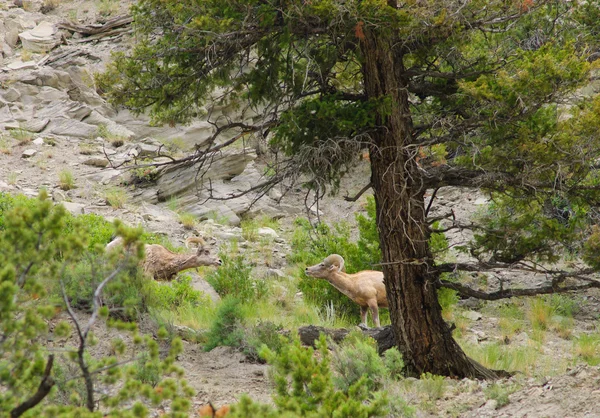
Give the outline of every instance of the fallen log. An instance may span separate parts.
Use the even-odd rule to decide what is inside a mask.
[[[62,22],[57,25],[58,28],[67,30],[73,32],[77,32],[83,35],[88,36],[109,33],[113,34],[112,30],[119,27],[131,24],[134,18],[128,15],[122,15],[109,20],[102,24],[80,25],[70,22]]]
[[[321,333],[322,333],[331,338],[336,343],[340,342],[352,331],[347,329],[331,329],[318,326],[308,325],[310,326],[299,327],[298,332],[301,342],[305,345],[314,346],[316,340],[318,340]],[[398,345],[392,330],[392,327],[388,325],[383,327],[375,328],[359,328],[363,333],[373,338],[377,343],[379,355],[381,355],[387,350]]]

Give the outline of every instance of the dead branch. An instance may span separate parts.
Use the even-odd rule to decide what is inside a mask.
[[[133,22],[133,18],[129,15],[121,15],[109,20],[103,24],[83,25],[78,25],[71,22],[62,22],[57,25],[58,28],[80,33],[87,36],[105,33],[122,26],[129,25]]]
[[[567,286],[560,286],[567,276],[560,276],[552,280],[549,284],[535,288],[515,288],[501,289],[490,293],[477,290],[461,284],[444,280],[440,280],[439,287],[449,288],[458,292],[461,296],[468,297],[472,297],[483,300],[495,300],[523,296],[534,296],[544,294],[562,293],[579,291],[594,288],[600,288],[600,282],[592,279],[579,278],[587,281],[587,283]]]
[[[94,292],[94,305],[92,315],[88,321],[86,328],[82,330],[68,299],[64,286],[64,283],[61,276],[60,282],[63,299],[67,308],[68,313],[75,326],[79,340],[79,346],[77,352],[77,360],[85,382],[87,398],[86,405],[89,411],[93,412],[95,407],[94,396],[94,384],[91,373],[84,357],[88,335],[99,314],[99,311],[101,306],[100,297],[104,287],[120,272],[130,256],[126,256],[125,258],[113,272],[104,279]]]
[[[349,334],[351,330],[345,329],[333,329],[310,325],[309,326],[299,327],[298,332],[301,342],[305,345],[314,346],[316,340],[318,340],[321,333],[322,333],[331,338],[335,343],[340,343]],[[387,324],[387,326],[376,328],[360,328],[363,333],[373,338],[377,343],[379,355],[381,355],[387,350],[393,347],[397,347],[397,342],[391,326]]]
[[[354,197],[348,196],[349,195],[344,196],[344,200],[351,202],[355,202],[356,201],[367,191],[372,187],[372,184],[369,182],[366,186],[361,189]]]
[[[37,405],[48,395],[55,383],[55,382],[51,375],[52,367],[53,367],[54,355],[50,353],[41,382],[36,393],[16,407],[10,412],[10,417],[13,418],[19,417],[28,410],[33,408]]]

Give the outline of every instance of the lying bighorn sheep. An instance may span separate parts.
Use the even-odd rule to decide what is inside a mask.
[[[353,274],[348,274],[343,271],[344,265],[344,260],[340,255],[334,254],[324,259],[320,264],[306,268],[305,273],[312,277],[325,279],[338,290],[347,296],[359,305],[361,310],[361,318],[362,324],[367,325],[367,311],[370,309],[376,327],[380,327],[379,312],[379,307],[388,307],[383,273],[379,271],[366,270]]]
[[[220,266],[223,262],[216,256],[211,255],[209,248],[207,248],[203,239],[199,237],[197,238],[189,238],[186,241],[186,248],[192,242],[198,243],[199,245],[195,253],[179,254],[173,252],[158,244],[149,244],[145,245],[145,258],[142,265],[145,273],[151,275],[157,280],[172,280],[177,273],[184,270],[201,266]],[[120,236],[106,245],[106,252],[122,245],[123,240]]]

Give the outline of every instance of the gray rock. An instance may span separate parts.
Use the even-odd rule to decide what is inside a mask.
[[[37,138],[31,142],[34,144],[40,146],[44,144],[44,139],[40,137]]]
[[[19,40],[19,33],[27,29],[33,29],[35,26],[35,22],[30,19],[28,20],[23,19],[20,17],[12,17],[4,20],[5,31],[4,37],[6,42],[10,47],[14,48],[17,44]]]
[[[24,62],[19,59],[20,60],[13,61],[5,67],[9,70],[24,70],[37,68],[37,63],[34,61],[28,61]]]
[[[30,158],[36,155],[37,154],[37,150],[33,149],[27,149],[22,152],[21,158]]]
[[[279,238],[279,237],[276,231],[269,227],[260,227],[257,232],[259,236],[272,238],[273,239]]]
[[[70,89],[74,87],[72,79],[68,72],[45,66],[30,72],[19,78],[20,83],[29,84],[40,86],[45,86],[55,88],[55,89],[66,90]]]
[[[39,24],[33,29],[20,33],[19,35],[24,49],[34,52],[47,52],[51,50],[60,43],[60,36],[56,27],[52,23],[44,21]]]
[[[69,98],[53,104],[50,106],[43,106],[39,108],[36,114],[36,118],[48,118],[52,119],[59,118],[67,118],[76,119],[77,121],[81,121],[92,113],[92,109],[85,104],[71,101]],[[93,126],[94,134],[97,130],[97,127],[87,123],[84,123],[89,126]]]
[[[195,271],[188,270],[187,274],[192,276],[191,285],[194,289],[203,293],[209,297],[215,303],[221,300],[220,296],[208,282],[197,274]]]
[[[461,314],[464,316],[464,317],[473,321],[476,321],[481,319],[482,318],[482,314],[478,312],[474,311],[466,311]]]
[[[90,124],[98,126],[103,125],[109,133],[116,136],[120,136],[127,139],[131,139],[135,137],[135,133],[128,129],[123,126],[116,123],[110,119],[104,116],[96,110],[93,110],[84,120],[84,122]]]
[[[14,102],[18,100],[21,96],[21,94],[16,88],[12,87],[7,89],[2,93],[2,98],[8,102]]]
[[[85,212],[84,210],[85,206],[84,204],[71,202],[70,202],[63,201],[59,203],[64,206],[67,211],[75,215],[84,214]]]
[[[91,157],[82,162],[84,163],[83,164],[90,166],[99,167],[103,168],[108,166],[108,161],[106,158],[102,157]]]
[[[86,176],[86,179],[95,182],[105,185],[112,182],[116,182],[120,179],[122,175],[122,171],[120,170],[109,168]]]
[[[97,126],[87,124],[76,120],[61,118],[56,118],[51,121],[45,131],[56,135],[69,136],[80,138],[89,138],[97,132]]]

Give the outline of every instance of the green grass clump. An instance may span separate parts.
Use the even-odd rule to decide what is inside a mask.
[[[73,189],[75,186],[74,177],[73,179],[73,174],[70,170],[66,169],[63,170],[62,170],[58,173],[59,183],[59,187],[63,190],[67,191]]]
[[[332,362],[333,369],[335,370],[334,381],[336,388],[346,392],[361,379],[364,379],[365,385],[369,391],[375,391],[381,389],[389,373],[385,365],[383,358],[379,356],[375,340],[370,337],[365,336],[361,331],[352,331],[334,351]]]
[[[104,194],[104,198],[109,205],[114,208],[120,209],[124,208],[125,205],[128,199],[126,192],[122,189],[113,187],[106,190]]]
[[[218,346],[242,347],[244,340],[244,336],[243,325],[244,317],[240,300],[234,297],[225,297],[222,301],[217,310],[215,319],[209,331],[206,335],[206,342],[204,346],[204,351],[209,351]]]
[[[212,285],[216,292],[223,297],[230,295],[234,296],[242,302],[254,301],[262,298],[266,295],[268,290],[266,282],[262,280],[254,280],[251,275],[252,271],[252,267],[248,265],[245,257],[232,251],[232,253],[221,252],[220,257],[224,263],[218,269],[214,270],[206,276],[207,282]]]

